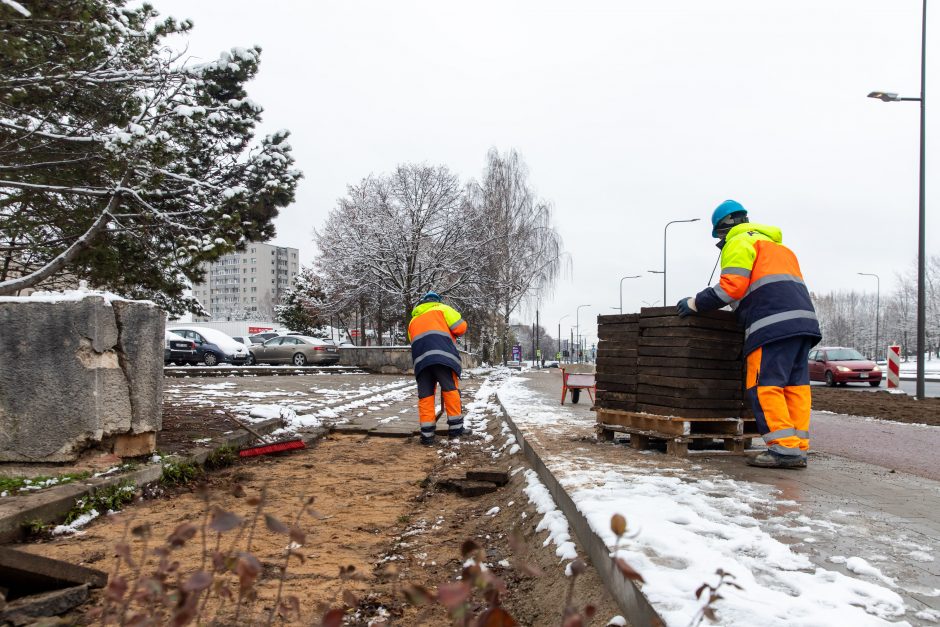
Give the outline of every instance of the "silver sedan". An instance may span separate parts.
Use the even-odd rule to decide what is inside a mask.
[[[290,335],[273,338],[260,345],[253,345],[250,350],[253,363],[285,364],[292,364],[296,366],[303,366],[308,364],[329,365],[339,363],[339,351],[334,345],[321,339],[305,336]]]

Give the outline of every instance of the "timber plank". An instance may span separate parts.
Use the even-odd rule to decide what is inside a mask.
[[[699,348],[685,347],[669,347],[647,346],[640,343],[638,350],[638,356],[643,356],[652,357],[657,356],[675,358],[682,358],[705,359],[734,361],[742,359],[742,347],[733,347],[715,348],[708,350]]]
[[[621,365],[617,366],[611,365],[598,365],[596,371],[596,375],[612,375],[616,376],[621,375],[631,375],[635,376],[637,373],[637,366],[635,365]]]
[[[640,338],[655,337],[685,338],[692,337],[699,340],[714,340],[724,342],[731,341],[742,342],[742,331],[739,329],[734,331],[720,330],[704,328],[696,328],[692,330],[679,327],[653,327],[641,329]]]
[[[721,350],[733,347],[739,350],[743,349],[743,337],[729,335],[727,338],[702,338],[697,336],[681,335],[658,336],[650,335],[641,335],[639,340],[638,347],[677,347],[696,348],[704,350]]]
[[[605,358],[630,358],[635,359],[637,356],[637,349],[635,345],[631,345],[632,347],[628,348],[623,345],[610,343],[602,340],[598,345],[598,360]]]
[[[710,399],[682,398],[648,394],[641,387],[637,394],[637,402],[675,409],[680,415],[683,410],[708,409],[734,411],[734,416],[738,416],[743,408],[743,401],[739,399]]]
[[[636,383],[619,383],[597,382],[597,391],[617,392],[626,393],[636,393],[638,386]]]
[[[743,377],[734,377],[727,379],[709,379],[703,380],[692,377],[676,377],[648,374],[644,372],[637,375],[637,382],[660,387],[683,389],[697,389],[702,388],[710,390],[722,390],[743,392]]]
[[[730,417],[734,418],[738,417],[739,411],[729,410],[707,409],[677,408],[645,403],[637,401],[637,411],[666,416],[676,416],[680,414],[684,418],[726,418]]]
[[[681,366],[673,366],[666,365],[662,366],[644,366],[642,369],[642,374],[647,376],[678,377],[685,377],[693,379],[703,379],[711,381],[720,380],[737,382],[743,380],[744,373],[743,367],[727,369],[703,368],[693,368]]]
[[[740,374],[743,369],[743,363],[739,360],[734,361],[730,360],[718,360],[694,358],[671,358],[659,356],[638,356],[638,367],[642,368],[643,372],[647,372],[645,367],[649,366],[654,367],[677,368],[696,368],[715,371],[726,371]]]
[[[636,366],[636,355],[625,357],[615,357],[604,355],[599,353],[596,364],[598,366]]]
[[[638,391],[642,394],[663,396],[684,399],[701,399],[728,400],[743,401],[743,391],[730,389],[714,389],[701,385],[691,385],[685,388],[665,387],[645,383],[638,386]]]
[[[729,332],[742,331],[735,320],[719,320],[695,316],[690,316],[686,318],[681,318],[675,317],[667,317],[647,318],[641,319],[639,324],[640,330],[651,328],[666,328],[673,327],[690,329],[702,328]]]
[[[598,325],[611,324],[638,323],[640,314],[636,313],[632,313],[630,314],[604,315],[597,315],[597,321]]]
[[[610,340],[624,342],[637,342],[639,335],[639,329],[632,329],[628,330],[606,325],[598,328],[598,336],[599,340]]]

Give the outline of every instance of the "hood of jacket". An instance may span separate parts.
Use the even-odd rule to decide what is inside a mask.
[[[413,309],[411,313],[411,317],[413,318],[425,313],[434,309],[439,309],[444,307],[443,303],[437,302],[432,301],[419,304]]]
[[[728,241],[741,234],[752,231],[758,232],[767,237],[777,244],[782,243],[782,232],[779,227],[754,223],[744,223],[734,226],[729,232],[724,240]]]

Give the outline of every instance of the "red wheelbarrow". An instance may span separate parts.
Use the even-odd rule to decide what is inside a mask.
[[[584,366],[573,365],[561,368],[562,378],[562,389],[561,404],[564,404],[567,393],[571,391],[571,402],[576,405],[580,398],[580,393],[582,389],[586,389],[593,404],[596,387],[595,372],[583,372]]]

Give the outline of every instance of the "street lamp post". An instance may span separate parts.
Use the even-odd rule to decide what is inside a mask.
[[[640,275],[632,275],[630,276],[625,276],[620,279],[620,304],[619,311],[621,315],[623,313],[622,308],[622,298],[623,280],[627,279],[640,278]]]
[[[570,316],[570,314],[566,314],[559,319],[558,324],[558,348],[559,360],[560,362],[561,346],[561,331],[560,333],[561,325],[561,321]]]
[[[906,101],[916,101],[920,103],[920,145],[918,239],[918,274],[917,297],[917,338],[916,397],[921,400],[925,398],[925,361],[926,339],[926,305],[925,282],[926,255],[925,234],[925,108],[926,25],[927,2],[923,0],[922,16],[921,84],[920,97],[900,97],[895,93],[875,91],[870,93],[868,97],[880,99],[885,102]]]
[[[666,245],[667,239],[667,232],[669,225],[677,223],[686,223],[699,221],[699,218],[693,218],[695,219],[676,220],[668,222],[664,228],[663,255],[663,302],[665,307],[667,300],[666,292],[667,278],[666,271],[667,273],[667,249]]]
[[[880,278],[877,274],[869,273],[859,272],[858,275],[875,277],[877,282],[876,303],[876,327],[875,350],[875,361],[877,361],[880,350],[880,335],[879,331],[880,307]]]
[[[581,308],[586,307],[591,307],[590,303],[585,305],[579,305],[576,309],[576,331],[575,335],[577,336],[579,344],[578,359],[579,364],[580,362],[580,344],[579,321],[579,312]]]

